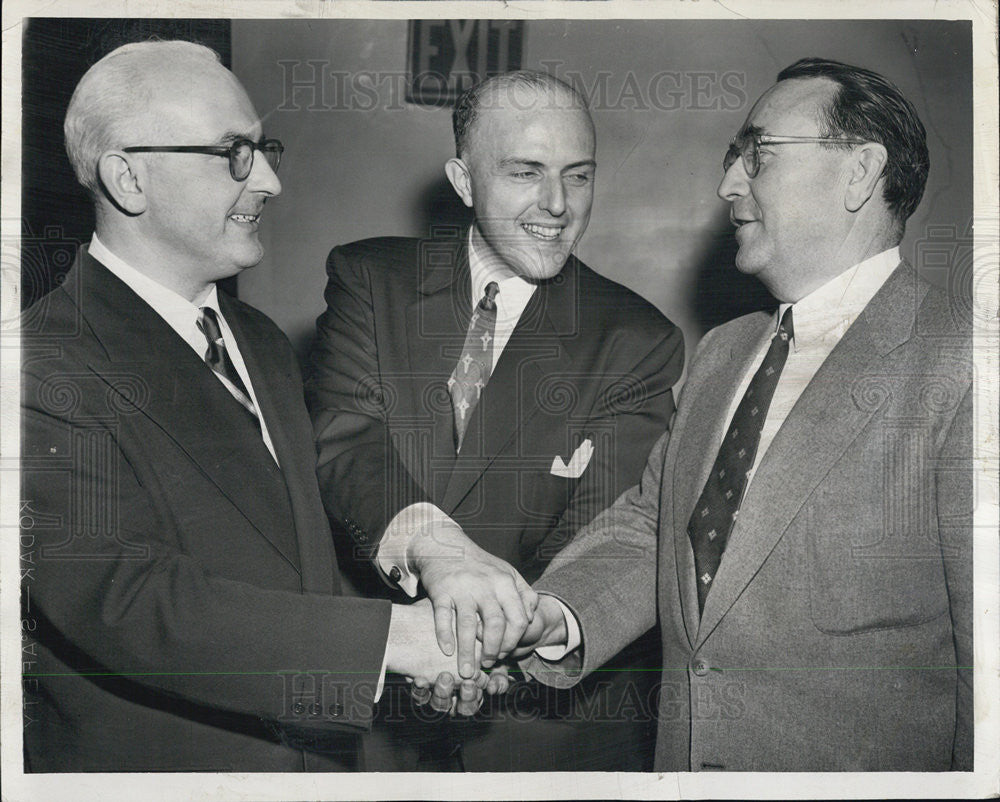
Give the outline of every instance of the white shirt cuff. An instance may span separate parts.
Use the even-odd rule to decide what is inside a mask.
[[[399,511],[389,523],[380,542],[375,562],[387,582],[397,585],[411,597],[416,597],[419,579],[408,564],[407,556],[408,548],[415,537],[442,525],[450,523],[457,526],[448,515],[435,505],[427,502],[420,502],[406,507]]]
[[[554,596],[559,605],[565,621],[567,633],[567,639],[566,644],[557,644],[539,648],[534,651],[540,658],[548,662],[557,662],[563,659],[580,646],[582,639],[579,623],[575,615],[567,605]]]

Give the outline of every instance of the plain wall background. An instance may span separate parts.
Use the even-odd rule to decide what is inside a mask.
[[[591,104],[598,135],[597,185],[591,223],[576,252],[593,269],[641,293],[684,330],[689,355],[706,328],[771,302],[762,287],[733,268],[735,247],[726,204],[716,196],[724,150],[758,96],[772,84],[779,70],[803,56],[823,56],[874,69],[894,81],[915,105],[928,132],[932,169],[923,201],[907,227],[902,254],[923,268],[920,244],[931,229],[951,231],[950,248],[972,221],[972,100],[970,23],[931,21],[527,21],[523,67],[580,75],[585,91],[604,85]],[[287,148],[280,171],[284,194],[266,207],[261,236],[267,253],[262,263],[239,278],[239,296],[274,317],[302,354],[309,345],[315,318],[323,309],[324,259],[333,245],[375,235],[425,236],[434,221],[462,219],[462,208],[444,179],[443,163],[454,154],[449,109],[408,105],[402,95],[407,53],[406,20],[234,21],[232,25],[232,65],[265,121],[265,132],[282,140]],[[304,88],[288,93],[288,78],[304,83],[314,74],[327,72],[325,94]],[[379,75],[368,89],[360,73]]]

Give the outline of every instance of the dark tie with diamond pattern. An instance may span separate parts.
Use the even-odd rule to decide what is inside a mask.
[[[215,311],[209,307],[201,307],[197,321],[197,325],[206,338],[208,346],[204,358],[206,363],[222,379],[224,384],[237,401],[251,414],[258,426],[260,425],[258,413],[247,389],[239,375],[228,353]]]
[[[793,336],[792,308],[788,307],[760,367],[753,377],[736,411],[688,525],[688,532],[694,552],[699,611],[704,611],[705,601],[714,581],[730,534],[735,522],[756,454],[764,421],[789,351],[789,340]]]
[[[453,402],[456,452],[460,450],[470,417],[489,379],[492,365],[492,354],[496,320],[496,305],[495,298],[499,290],[497,282],[490,282],[486,285],[484,296],[473,311],[462,355],[448,382],[449,392]]]

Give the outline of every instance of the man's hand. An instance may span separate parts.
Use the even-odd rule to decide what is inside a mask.
[[[477,686],[473,680],[462,680],[459,684],[451,673],[445,672],[437,677],[433,685],[425,678],[414,680],[411,690],[411,696],[420,705],[429,704],[433,710],[466,716],[474,715],[482,705],[483,697],[481,690],[477,697],[473,695]],[[485,691],[488,695],[493,695],[506,693],[510,685],[509,675],[507,665],[496,665],[490,672]]]
[[[385,656],[387,670],[413,679],[415,688],[427,689],[434,677],[441,679],[455,671],[455,657],[444,654],[438,646],[435,637],[433,607],[427,599],[411,604],[402,605],[393,604]],[[478,709],[488,677],[477,668],[463,683],[458,693],[462,707],[459,712],[469,716]]]
[[[550,646],[565,645],[567,641],[567,627],[562,607],[554,596],[543,593],[538,595],[538,602],[535,614],[525,630],[517,647],[513,649],[510,656],[515,659],[526,656],[536,649]]]
[[[419,577],[433,605],[435,630],[438,643],[447,656],[455,651],[455,630],[457,626],[459,675],[466,679],[474,676],[478,666],[475,656],[477,633],[482,643],[482,666],[490,667],[517,645],[534,614],[539,597],[511,565],[485,551],[468,538],[456,523],[446,522],[423,534],[414,537],[408,549],[407,560]]]

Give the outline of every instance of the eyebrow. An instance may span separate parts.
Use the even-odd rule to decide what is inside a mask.
[[[755,124],[749,124],[742,127],[738,133],[738,136],[743,137],[749,136],[762,135],[766,133],[765,129]]]
[[[543,169],[546,165],[539,161],[515,157],[511,157],[500,160],[499,167],[520,166],[532,167],[538,169]],[[573,163],[564,167],[562,171],[580,168],[581,167],[592,167],[596,168],[596,161],[589,159]]]
[[[231,145],[237,140],[242,139],[246,139],[254,142],[258,141],[248,133],[245,131],[239,131],[230,129],[217,138],[217,140],[220,144],[227,145],[225,144]]]

